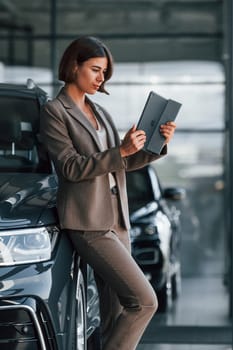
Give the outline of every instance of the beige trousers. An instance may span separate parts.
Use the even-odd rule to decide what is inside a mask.
[[[112,203],[115,215],[113,227],[106,231],[77,231],[69,230],[68,233],[74,247],[83,260],[87,262],[94,269],[100,300],[101,331],[102,337],[102,350],[134,350],[139,342],[142,335],[157,308],[157,299],[153,289],[132,257],[130,253],[130,244],[128,231],[122,227],[119,215],[118,199],[117,195],[112,195]]]

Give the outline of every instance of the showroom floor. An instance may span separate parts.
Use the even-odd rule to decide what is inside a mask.
[[[216,345],[192,345],[161,345],[149,344],[143,345],[145,344],[140,344],[137,348],[137,350],[232,350],[232,348],[231,347]]]
[[[181,295],[177,301],[175,306],[166,314],[159,314],[155,315],[145,333],[140,344],[137,348],[137,350],[232,350],[231,345],[204,345],[174,344],[166,344],[155,344],[156,340],[156,326],[222,326],[229,326],[230,322],[228,316],[229,300],[227,292],[221,278],[213,277],[207,277],[193,278],[183,278],[182,285],[182,291]]]

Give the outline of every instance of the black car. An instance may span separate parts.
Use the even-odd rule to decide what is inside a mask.
[[[158,311],[165,312],[172,301],[178,296],[181,285],[181,269],[179,256],[180,238],[180,211],[173,205],[167,202],[179,200],[184,197],[185,193],[184,189],[180,188],[172,188],[162,189],[157,174],[152,165],[148,165],[141,169],[127,173],[127,187],[129,202],[131,229],[130,235],[131,239],[132,255],[154,288],[157,294],[159,305]]]
[[[57,178],[39,136],[39,118],[41,106],[46,102],[48,98],[45,92],[36,86],[29,80],[27,85],[0,84],[0,350],[85,350],[87,341],[95,341],[94,336],[98,334],[99,314],[98,295],[91,268],[83,263],[73,250],[71,245],[65,234],[60,230],[55,203],[57,186]]]

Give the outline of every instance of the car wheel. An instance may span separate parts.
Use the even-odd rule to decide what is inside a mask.
[[[156,291],[156,293],[158,300],[158,308],[157,312],[161,313],[165,313],[168,309],[169,303],[169,296],[167,284],[165,283],[163,287],[160,290]]]
[[[73,338],[74,340],[72,344],[72,350],[86,350],[87,348],[86,326],[86,303],[85,288],[85,284],[82,272],[80,269],[78,273],[76,292],[75,314],[75,320],[73,330]]]
[[[89,349],[100,350],[101,348],[101,342],[100,337],[101,339],[100,333],[100,329],[98,326],[93,333],[88,339],[87,344],[87,348]]]
[[[181,292],[181,273],[180,266],[179,266],[176,272],[172,275],[171,280],[171,294],[172,300],[176,300],[177,299]]]

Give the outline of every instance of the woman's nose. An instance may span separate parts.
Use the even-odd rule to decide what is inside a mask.
[[[98,81],[103,82],[104,80],[104,73],[103,72],[99,72],[98,79]]]

